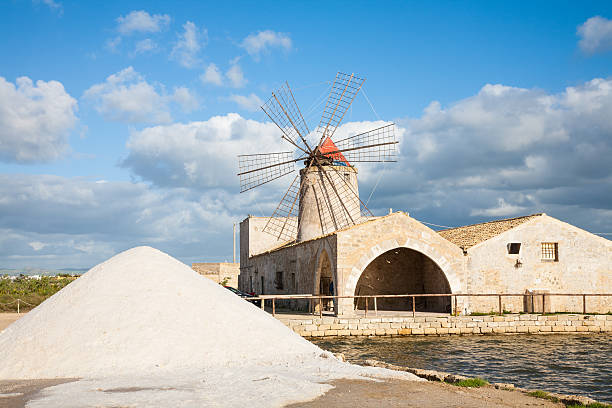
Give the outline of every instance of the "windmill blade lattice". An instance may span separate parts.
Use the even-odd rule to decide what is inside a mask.
[[[327,137],[332,138],[337,128],[340,124],[345,114],[348,110],[365,80],[353,74],[347,74],[338,72],[334,82],[316,133],[321,137],[318,143],[319,148],[323,142]]]
[[[288,241],[293,241],[297,239],[298,221],[299,197],[301,186],[300,175],[298,174],[290,185],[289,188],[281,200],[271,217],[266,224],[263,231],[268,233],[276,237],[281,240]]]
[[[308,127],[295,100],[288,83],[285,83],[282,87],[275,91],[262,107],[262,109],[268,116],[280,129],[283,133],[286,140],[305,153],[311,152],[307,144],[305,139],[309,132]]]
[[[373,130],[339,140],[335,142],[337,148],[349,162],[397,162],[397,146],[398,142],[395,135],[395,124],[389,124]]]
[[[239,155],[239,171],[238,175],[240,179],[241,193],[279,178],[294,171],[295,171],[295,162],[303,159],[294,159],[293,152],[275,152],[275,153]]]

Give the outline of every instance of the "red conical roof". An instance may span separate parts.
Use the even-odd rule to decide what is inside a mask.
[[[337,152],[338,150],[339,150],[333,141],[328,137],[326,138],[320,147],[320,152],[326,156],[332,158],[333,161],[342,162],[348,166],[349,164],[348,162],[341,152]],[[328,156],[326,153],[335,151],[336,152]]]

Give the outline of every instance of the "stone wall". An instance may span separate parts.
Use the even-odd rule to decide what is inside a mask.
[[[523,293],[527,290],[554,293],[612,293],[612,241],[597,236],[546,215],[542,215],[526,222],[493,238],[467,249],[467,293]],[[574,312],[582,310],[582,297],[557,297],[551,296],[549,305],[551,309],[557,312]],[[469,303],[463,312],[485,312],[498,310],[497,300],[493,298],[470,298]],[[597,312],[606,313],[612,311],[612,297],[588,297],[587,302],[588,312]],[[542,261],[542,242],[558,243],[558,261]],[[516,297],[503,298],[503,309],[512,312],[525,312],[523,298]],[[515,242],[521,244],[519,255],[508,254],[507,244]]]
[[[410,317],[406,316],[390,317],[359,317],[349,318],[325,316],[321,318],[317,317],[299,319],[283,318],[280,314],[276,317],[294,331],[304,337],[335,336],[367,336],[390,335],[438,335],[525,334],[540,334],[590,332],[596,333],[605,332],[612,333],[612,315],[549,315],[523,314],[521,315],[486,316]]]
[[[464,292],[467,282],[465,274],[463,251],[457,246],[442,238],[434,231],[402,212],[397,212],[359,225],[348,229],[337,232],[338,240],[338,258],[337,262],[338,276],[338,295],[355,295],[359,279],[368,266],[381,255],[388,251],[402,248],[406,248],[420,253],[424,256],[443,273],[451,292]],[[349,299],[342,299],[339,310],[339,314],[351,314],[353,310],[353,301]],[[397,273],[402,273],[402,269],[397,269]],[[459,306],[463,307],[461,298]],[[430,265],[429,271],[434,267]],[[432,287],[434,282],[430,280]]]
[[[225,285],[236,288],[238,287],[238,283],[240,271],[238,263],[192,263],[192,269],[202,275],[218,283],[221,283],[225,281]]]

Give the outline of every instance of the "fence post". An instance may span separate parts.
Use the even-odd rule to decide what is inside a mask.
[[[365,297],[365,304],[364,317],[367,317],[368,308],[369,304],[369,298],[367,297]]]
[[[583,314],[586,314],[586,295],[583,294],[582,296],[583,298]]]
[[[455,316],[458,316],[458,308],[457,301],[457,297],[455,294],[454,299],[454,312]]]
[[[498,297],[499,314],[500,315],[504,314],[503,313],[502,306],[502,298],[500,294]]]
[[[378,316],[377,309],[377,299],[378,298],[374,297],[374,304],[375,316]]]
[[[17,312],[19,315],[20,311],[20,299],[17,299]]]
[[[542,294],[542,314],[545,314],[545,294]]]
[[[264,300],[262,297],[261,302],[260,304],[261,310],[265,310],[265,299]]]
[[[322,302],[322,298],[323,297],[319,296],[319,314],[320,318],[322,318],[323,306]]]
[[[415,296],[412,296],[412,313],[414,319],[415,316]]]
[[[275,298],[272,298],[272,316],[275,316]]]

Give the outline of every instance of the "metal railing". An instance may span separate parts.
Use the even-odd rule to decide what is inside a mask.
[[[407,298],[412,300],[412,316],[415,317],[416,313],[416,298],[437,297],[446,297],[451,298],[451,304],[453,304],[452,312],[456,317],[459,314],[457,298],[462,297],[496,297],[498,300],[498,315],[504,314],[502,303],[502,298],[507,297],[520,297],[530,299],[532,313],[536,314],[555,313],[553,310],[546,311],[546,299],[552,297],[577,297],[582,298],[582,314],[587,314],[587,297],[612,297],[612,293],[530,293],[526,293],[518,294],[514,293],[492,294],[489,293],[483,294],[454,293],[456,294],[414,294],[392,295],[317,295],[307,294],[285,295],[262,295],[248,299],[251,300],[261,300],[260,308],[265,311],[265,302],[270,300],[272,308],[272,315],[276,316],[276,300],[284,300],[309,299],[309,313],[323,315],[323,300],[354,299],[365,299],[364,315],[367,316],[370,300],[373,299],[373,310],[377,316],[378,310],[377,299],[394,298]],[[535,312],[535,299],[542,297],[541,312]],[[318,311],[313,306],[314,300],[318,301],[319,306]]]

